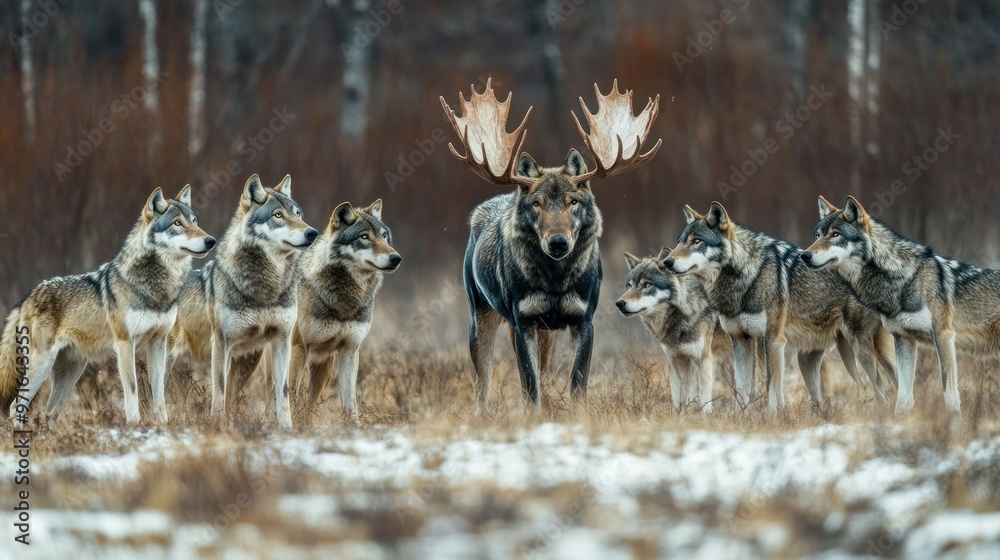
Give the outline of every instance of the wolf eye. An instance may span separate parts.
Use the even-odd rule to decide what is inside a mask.
[[[179,220],[175,220],[173,223],[174,226],[180,227],[182,226],[182,222],[178,219]]]
[[[388,240],[388,234],[384,233],[382,235],[382,239],[384,240]]]
[[[842,235],[838,232],[835,231],[831,233],[831,238],[836,238],[841,236]]]
[[[572,199],[570,204],[572,205],[576,205],[579,204],[579,201],[575,199]]]
[[[651,287],[651,283],[647,281],[643,281],[642,283],[641,281],[640,288],[643,289],[647,289]]]
[[[702,240],[698,238],[694,238],[691,242],[692,245],[698,245],[702,243]]]
[[[281,211],[278,211],[274,213],[273,217],[277,219],[279,219],[283,216],[282,215]]]
[[[532,205],[536,208],[540,207],[540,202],[536,201],[534,201]]]
[[[370,238],[371,237],[367,234],[363,234],[359,237],[364,240],[369,240]]]
[[[629,281],[629,283],[626,283],[626,290],[630,290],[632,289],[632,285]]]

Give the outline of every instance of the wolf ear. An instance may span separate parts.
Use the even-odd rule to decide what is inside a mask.
[[[191,185],[187,184],[179,193],[175,198],[175,200],[187,206],[191,207]]]
[[[688,205],[685,205],[684,209],[683,209],[687,225],[703,218],[703,216],[699,214],[692,208]]]
[[[583,157],[575,148],[571,148],[567,154],[564,166],[567,173],[572,176],[580,176],[588,171],[586,163]]]
[[[624,254],[626,262],[630,270],[636,267],[642,260],[629,252],[625,252]]]
[[[144,212],[149,218],[166,212],[168,208],[168,202],[163,195],[161,188],[157,187],[151,194],[148,199],[145,207]]]
[[[842,216],[849,223],[856,223],[860,226],[867,229],[869,222],[868,214],[858,201],[853,196],[849,196],[845,205]]]
[[[246,205],[249,206],[253,204],[262,204],[266,201],[268,196],[257,174],[254,174],[246,181],[243,193],[243,200]]]
[[[370,205],[363,210],[377,219],[381,221],[382,207],[382,200],[378,199]]]
[[[286,175],[278,185],[272,189],[278,192],[283,194],[286,196],[291,197],[291,179],[290,174],[286,174]]]
[[[663,262],[669,255],[672,250],[672,248],[668,246],[663,246],[655,259],[655,262],[660,269],[664,268]]]
[[[526,152],[522,152],[517,164],[516,174],[519,176],[531,178],[538,178],[541,174],[538,166],[534,159]]]
[[[818,197],[818,201],[819,215],[821,220],[825,218],[830,214],[840,210],[821,195]]]
[[[357,220],[358,216],[349,202],[343,202],[335,208],[331,216],[329,228],[332,231],[354,224]]]
[[[720,202],[713,202],[706,218],[706,222],[709,227],[716,229],[722,232],[727,232],[730,225],[730,220],[727,212]]]

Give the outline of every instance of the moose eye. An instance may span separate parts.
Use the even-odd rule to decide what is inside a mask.
[[[182,226],[182,222],[178,219],[179,220],[175,220],[173,223],[174,226],[180,227]]]

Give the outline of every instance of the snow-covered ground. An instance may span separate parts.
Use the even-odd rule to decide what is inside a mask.
[[[1000,436],[983,437],[948,447],[904,443],[914,435],[900,427],[831,425],[783,434],[752,435],[701,431],[674,433],[638,425],[636,438],[590,435],[580,427],[546,424],[496,437],[464,431],[444,437],[414,433],[411,428],[372,428],[321,438],[272,438],[239,448],[247,470],[259,474],[261,495],[269,495],[268,517],[332,538],[287,539],[269,529],[259,514],[241,515],[255,506],[252,491],[246,503],[222,504],[219,516],[199,523],[181,521],[176,514],[150,510],[128,512],[42,509],[32,510],[31,546],[12,545],[15,533],[11,523],[0,524],[1,551],[11,551],[5,558],[412,558],[567,558],[576,560],[637,557],[760,558],[812,555],[816,557],[1000,558],[1000,513],[975,505],[999,503]],[[129,440],[131,451],[121,454],[68,456],[32,464],[34,486],[58,479],[87,481],[90,486],[123,485],[140,475],[143,465],[211,451],[225,454],[231,445],[197,435],[113,431],[105,437]],[[316,479],[307,492],[283,492],[282,472]],[[375,525],[401,524],[419,518],[416,529],[379,540]],[[960,477],[967,494],[959,504],[948,486]],[[373,516],[367,531],[357,531],[359,511]],[[2,472],[15,471],[14,456],[0,455]],[[483,495],[509,497],[511,504],[496,508]],[[471,518],[490,517],[490,507],[504,512],[492,520]]]

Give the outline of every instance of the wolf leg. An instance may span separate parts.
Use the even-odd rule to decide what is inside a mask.
[[[747,407],[750,402],[753,376],[755,369],[756,352],[754,339],[741,335],[731,336],[734,364],[734,387],[737,405],[742,408]]]
[[[356,401],[356,388],[358,368],[359,347],[353,347],[344,351],[339,360],[339,377],[341,397],[344,409],[349,419],[353,422],[357,422],[358,420]]]
[[[715,374],[715,360],[714,355],[709,350],[698,363],[699,387],[699,392],[698,397],[702,412],[707,414],[712,412],[712,403],[713,399],[712,395],[714,386]]]
[[[493,371],[493,362],[496,333],[502,319],[500,315],[493,309],[484,305],[476,308],[473,314],[469,338],[470,352],[477,389],[476,400],[476,414],[479,414],[486,405],[488,401]]]
[[[291,333],[287,335],[276,339],[272,344],[272,358],[271,369],[273,377],[273,383],[275,410],[279,426],[284,429],[292,429],[288,381],[288,371],[290,359]]]
[[[57,357],[51,373],[53,381],[52,389],[47,404],[47,414],[52,420],[56,419],[69,400],[73,388],[85,370],[87,363],[86,358],[67,348],[61,351]]]
[[[768,407],[772,412],[784,407],[783,379],[785,368],[785,360],[784,351],[786,343],[782,335],[765,335],[764,347],[766,362],[766,377],[768,397]]]
[[[894,333],[898,379],[899,380],[895,410],[896,414],[909,412],[914,406],[914,383],[917,347],[916,340],[896,334]]]
[[[682,387],[677,364],[679,360],[674,360],[668,352],[666,365],[668,369],[667,374],[672,403],[675,410],[679,410],[682,403]],[[664,350],[666,353],[667,349],[664,345]]]
[[[125,415],[127,423],[132,424],[139,422],[139,409],[138,386],[135,362],[135,340],[129,339],[116,340],[114,345],[117,356],[118,368],[123,390]]]
[[[333,373],[334,366],[337,360],[337,354],[330,354],[324,358],[314,355],[308,356],[305,367],[307,368],[304,377],[308,375],[308,397],[310,405],[315,405],[319,400],[323,391],[330,383]]]
[[[814,404],[821,404],[824,402],[821,385],[821,367],[824,354],[824,350],[813,350],[815,351],[802,352],[798,354],[797,359],[807,389],[811,399]]]
[[[220,425],[224,425],[226,418],[226,394],[230,365],[230,349],[221,335],[215,335],[213,339],[211,375],[212,381],[212,392],[211,417]]]
[[[152,393],[154,416],[157,422],[166,424],[168,419],[165,396],[166,376],[166,347],[167,343],[166,336],[150,340],[147,356],[147,362]]]
[[[531,401],[535,412],[540,412],[541,406],[538,381],[537,362],[537,329],[515,326],[515,353],[523,392],[525,397]]]
[[[866,340],[854,339],[854,346],[856,353],[856,358],[868,377],[874,389],[875,396],[881,409],[888,409],[889,403],[882,386],[879,381],[877,361],[874,345],[874,338],[869,338]]]
[[[951,329],[942,329],[938,331],[937,327],[934,332],[934,339],[938,354],[941,371],[945,405],[950,412],[959,414],[961,409],[958,385],[957,359],[955,346],[956,334]]]
[[[539,364],[539,374],[540,378],[545,378],[547,374],[550,370],[550,366],[554,347],[554,337],[555,333],[552,331],[544,330],[538,332]]]
[[[571,383],[571,397],[586,397],[594,339],[594,331],[592,323],[588,320],[573,328],[572,333],[576,346],[576,355],[573,367]]]
[[[15,425],[21,425],[25,423],[17,421],[17,410],[20,405],[28,407],[41,386],[48,377],[57,359],[58,353],[50,349],[48,352],[41,352],[39,357],[39,353],[36,349],[32,348],[35,353],[29,363],[26,386],[19,386],[9,408],[9,417],[15,420]]]

